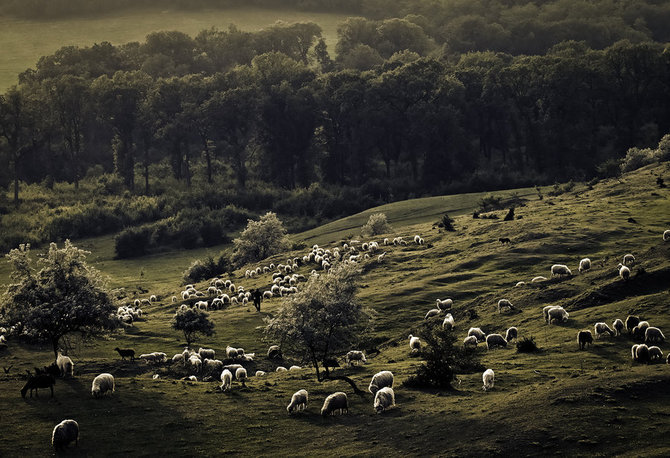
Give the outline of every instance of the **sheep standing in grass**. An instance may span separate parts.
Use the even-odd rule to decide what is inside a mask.
[[[373,395],[382,388],[387,387],[393,387],[394,379],[392,372],[388,371],[381,371],[373,376],[369,386],[369,390]]]
[[[201,371],[202,367],[202,362],[200,358],[196,355],[195,354],[191,356],[190,356],[188,360],[188,364],[192,367],[193,371],[197,373]]]
[[[74,441],[76,446],[78,445],[79,431],[79,425],[75,420],[69,419],[64,420],[54,427],[52,434],[52,445],[55,450],[58,451],[62,450]]]
[[[605,323],[603,322],[597,322],[599,323],[595,323],[594,328],[596,339],[599,339],[603,334],[607,333],[611,336],[615,335],[614,331]]]
[[[591,269],[591,261],[589,258],[585,258],[581,260],[580,259],[579,267],[578,271],[582,274],[583,274],[587,272]]]
[[[391,407],[395,406],[395,397],[393,389],[390,387],[384,387],[376,392],[373,406],[376,413],[380,413]]]
[[[654,342],[662,343],[665,341],[665,337],[659,328],[655,327],[648,327],[645,331],[645,343],[649,343]]]
[[[615,336],[620,336],[624,328],[624,324],[622,320],[618,319],[615,319],[613,323],[613,327],[615,332]]]
[[[625,266],[630,266],[634,265],[635,261],[635,257],[631,254],[627,254],[623,256],[623,260],[622,264]]]
[[[465,338],[464,338],[463,342],[464,348],[470,347],[475,348],[476,348],[478,343],[478,340],[476,336],[472,335]]]
[[[451,309],[453,305],[453,300],[449,298],[443,300],[437,299],[436,302],[437,308],[443,311],[447,310],[451,310]]]
[[[357,362],[366,363],[366,359],[365,354],[361,351],[356,350],[352,350],[347,353],[345,359],[347,363],[350,367],[355,362]]]
[[[631,334],[633,329],[640,323],[640,319],[639,316],[631,315],[630,315],[626,318],[625,325],[625,326],[629,334]]]
[[[92,387],[91,392],[93,397],[97,398],[103,395],[108,392],[113,394],[115,390],[115,382],[114,378],[111,374],[107,373],[102,373],[95,377],[92,383]]]
[[[221,391],[227,391],[231,389],[233,376],[230,370],[226,369],[224,369],[221,374],[220,378],[222,383],[220,387]]]
[[[637,341],[643,341],[645,337],[646,330],[650,327],[649,323],[646,321],[640,321],[632,330],[631,334],[633,339]]]
[[[628,281],[630,277],[631,273],[630,269],[627,266],[620,264],[617,266],[620,278],[624,281]]]
[[[288,413],[290,414],[296,411],[304,410],[308,402],[308,393],[306,389],[301,389],[293,394],[290,402],[287,408]]]
[[[451,313],[447,313],[444,320],[442,325],[444,329],[453,330],[455,325],[455,322],[453,317]]]
[[[556,306],[549,309],[547,313],[548,317],[548,323],[551,324],[554,322],[567,322],[569,318],[569,314],[562,306]]]
[[[409,338],[410,355],[411,354],[416,354],[420,352],[421,346],[421,342],[419,337],[416,337],[410,334],[408,338]]]
[[[512,340],[516,340],[518,337],[518,329],[515,327],[511,327],[506,330],[506,334],[505,339],[508,343]]]
[[[558,264],[554,264],[551,268],[551,277],[557,276],[561,276],[565,275],[572,276],[572,272],[571,271],[566,265]]]
[[[57,355],[56,363],[60,371],[61,376],[65,377],[66,376],[73,377],[74,371],[74,365],[72,361],[69,357],[64,355],[59,351]]]
[[[578,332],[577,339],[579,347],[580,351],[581,350],[585,349],[587,344],[592,345],[593,343],[593,338],[592,334],[590,330],[583,330]]]
[[[514,309],[514,307],[510,301],[506,299],[500,299],[497,305],[499,314],[501,314],[503,310],[505,310],[510,311]]]
[[[215,357],[215,350],[213,349],[199,348],[198,353],[198,354],[202,360],[207,359],[214,359]]]
[[[246,383],[247,377],[247,372],[245,368],[241,367],[236,370],[235,375],[236,380],[242,383],[242,386],[246,386],[245,381]]]
[[[657,346],[651,346],[649,347],[648,347],[650,359],[650,361],[662,360],[663,358],[663,353],[661,349]]]
[[[520,281],[515,284],[515,287],[520,287],[526,284],[526,282],[524,281]]]
[[[486,335],[480,328],[476,327],[471,327],[468,331],[467,337],[473,336],[476,337],[476,338],[478,342],[484,342],[486,339]]]
[[[483,373],[482,377],[483,383],[483,391],[487,391],[493,388],[495,383],[495,375],[493,370],[492,369],[488,369]]]
[[[127,357],[129,357],[131,361],[134,361],[135,357],[135,351],[132,349],[121,349],[117,347],[113,350],[116,351],[121,357],[123,361]]]
[[[440,309],[430,309],[426,314],[424,318],[424,320],[426,320],[430,318],[435,317],[440,315],[441,311]]]
[[[649,347],[644,344],[640,344],[635,346],[633,351],[634,355],[634,360],[638,362],[649,363],[650,359]]]
[[[665,230],[663,233],[663,241],[666,242],[670,241],[670,230]]]
[[[507,345],[507,341],[499,334],[490,334],[486,336],[486,340],[487,350],[491,350],[491,349],[499,346],[500,347],[506,347]]]
[[[337,411],[339,414],[348,413],[348,399],[346,393],[342,392],[337,392],[328,396],[325,400],[321,410],[321,415],[323,416],[334,415]]]
[[[543,276],[536,276],[530,281],[533,283],[547,280],[547,278]]]

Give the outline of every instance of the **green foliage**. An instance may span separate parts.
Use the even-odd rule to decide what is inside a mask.
[[[239,266],[249,262],[255,262],[281,252],[288,247],[288,241],[283,223],[279,220],[276,214],[272,212],[268,212],[257,221],[249,220],[246,229],[242,232],[238,238],[234,239],[234,251],[233,256],[235,264]]]
[[[661,139],[658,144],[655,155],[656,158],[659,162],[670,161],[670,134],[665,134]]]
[[[3,295],[0,315],[6,324],[17,327],[17,333],[41,341],[46,341],[52,345],[55,354],[62,339],[72,333],[84,337],[91,337],[115,328],[119,323],[114,319],[115,305],[104,279],[98,271],[86,263],[85,259],[88,252],[77,248],[67,239],[63,248],[58,248],[55,242],[51,244],[46,254],[36,263],[30,255],[30,245],[21,245],[6,255],[12,267],[11,283]]]
[[[421,356],[424,361],[417,369],[415,374],[404,380],[403,385],[409,388],[434,388],[446,390],[452,388],[452,383],[457,373],[465,373],[480,370],[481,366],[477,361],[474,352],[468,351],[461,346],[456,345],[457,339],[453,332],[433,323],[424,322],[416,333],[422,340]]]
[[[221,254],[216,261],[210,256],[203,260],[195,260],[183,274],[183,279],[185,284],[198,282],[218,276],[228,271],[229,267],[229,259],[223,254]]]
[[[388,233],[392,231],[390,224],[388,223],[386,214],[382,213],[375,213],[371,214],[367,222],[361,229],[361,234],[365,236],[373,236]]]
[[[595,168],[600,178],[615,178],[621,175],[621,169],[620,162],[613,158],[611,158],[604,161]]]
[[[505,207],[502,196],[487,195],[489,196],[484,197],[480,200],[479,207],[479,212],[482,213],[489,212],[495,210],[499,210]]]
[[[202,335],[211,337],[214,333],[214,324],[209,318],[209,314],[205,311],[198,308],[188,308],[186,309],[179,309],[175,314],[172,320],[171,325],[173,329],[183,332],[184,338],[188,347]]]
[[[570,192],[575,189],[575,183],[571,180],[565,184],[555,183],[552,190],[547,193],[550,196],[557,196],[565,193]]]
[[[444,228],[445,230],[450,231],[455,231],[455,229],[453,225],[453,219],[449,217],[450,216],[446,213],[445,213],[440,220],[438,224],[438,227]]]
[[[117,235],[115,237],[115,250],[117,258],[128,258],[141,256],[146,254],[150,245],[152,232],[149,227],[143,226],[141,227],[135,227],[127,228]]]
[[[655,161],[655,151],[649,148],[641,148],[633,147],[629,148],[625,156],[621,161],[621,173],[629,172],[650,164]]]
[[[525,337],[517,341],[516,346],[517,352],[524,353],[530,353],[539,351],[539,350],[532,335],[529,337]]]

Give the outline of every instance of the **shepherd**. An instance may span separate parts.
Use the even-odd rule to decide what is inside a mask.
[[[252,295],[254,303],[254,305],[258,312],[260,312],[262,297],[263,297],[262,293],[259,289],[255,289]]]

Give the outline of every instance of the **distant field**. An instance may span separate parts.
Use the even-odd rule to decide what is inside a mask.
[[[28,68],[33,67],[41,56],[50,54],[63,46],[72,45],[85,46],[104,41],[119,44],[134,41],[143,41],[146,35],[152,32],[162,30],[178,30],[194,36],[200,31],[212,27],[224,29],[233,24],[243,30],[255,31],[271,25],[279,20],[289,22],[315,22],[321,26],[329,49],[332,55],[337,39],[337,25],[347,17],[341,14],[296,12],[251,8],[245,9],[185,11],[179,10],[145,10],[91,18],[60,19],[40,21],[22,20],[4,17],[0,17],[0,91],[4,91],[10,86],[17,83],[18,74]]]

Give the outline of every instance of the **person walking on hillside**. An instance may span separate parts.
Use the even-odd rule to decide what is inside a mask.
[[[260,312],[262,297],[262,293],[259,289],[255,289],[252,294],[253,302],[254,300],[254,305],[258,312]]]

